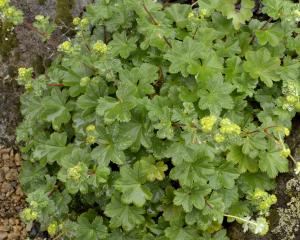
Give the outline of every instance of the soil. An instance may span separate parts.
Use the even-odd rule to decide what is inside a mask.
[[[57,22],[67,26],[71,16],[76,16],[81,14],[86,4],[93,0],[80,0],[76,1],[70,0],[29,0],[25,1],[15,0],[10,1],[25,13],[25,23],[8,32],[6,37],[1,36],[4,27],[0,25],[0,54],[6,52],[0,59],[0,146],[5,146],[0,148],[0,240],[24,240],[28,236],[32,239],[38,239],[47,236],[40,232],[37,224],[26,228],[21,222],[19,218],[19,213],[26,205],[25,200],[17,179],[21,162],[20,156],[17,152],[17,145],[15,141],[15,129],[21,119],[19,109],[19,97],[23,90],[16,83],[15,79],[18,67],[28,67],[33,66],[36,73],[43,73],[55,55],[57,45],[69,36],[62,27],[55,32],[50,40],[46,43],[42,41],[38,33],[31,28],[35,16],[40,14],[49,16]],[[279,207],[285,207],[289,199],[284,192],[286,182],[293,176],[290,174],[281,174],[277,179],[277,187],[276,192],[278,199],[278,203],[274,207],[270,217],[271,227],[277,224],[276,219],[278,219],[275,209]],[[243,233],[240,225],[235,223],[228,226],[228,233],[231,240],[277,240],[281,239],[270,232],[266,237],[258,237],[248,233]],[[288,142],[294,154],[295,158],[300,160],[300,116],[294,119],[294,130],[292,135],[288,138]],[[194,3],[194,0],[165,0],[164,3]],[[59,10],[58,6],[68,6],[72,6],[72,10],[63,8]],[[68,16],[59,20],[59,16]],[[5,37],[9,39],[4,41]]]
[[[64,31],[63,26],[68,24],[65,19],[61,19],[64,15],[73,16],[77,16],[81,14],[85,5],[92,0],[80,0],[78,1],[68,0],[30,0],[25,1],[13,0],[10,2],[23,11],[25,18],[23,24],[12,29],[0,23],[0,240],[24,240],[28,237],[35,240],[48,238],[46,234],[39,232],[39,227],[36,223],[26,228],[19,218],[20,211],[26,206],[25,199],[18,181],[18,175],[21,162],[20,156],[17,152],[18,146],[15,140],[15,131],[17,126],[21,119],[19,107],[20,106],[19,97],[24,90],[17,83],[15,79],[18,67],[34,67],[35,73],[42,74],[55,56],[57,46],[69,36]],[[44,15],[49,16],[56,21],[59,26],[57,30],[49,41],[45,43],[41,39],[38,32],[32,28],[32,24],[36,15]],[[64,3],[72,3],[72,8],[58,8],[65,5]]]
[[[19,153],[15,153],[13,149],[0,148],[0,209],[0,240],[19,240],[25,239],[27,235],[27,231],[26,227],[19,218],[19,212],[26,206],[25,199],[24,195],[18,182],[18,175],[21,163],[21,158]]]

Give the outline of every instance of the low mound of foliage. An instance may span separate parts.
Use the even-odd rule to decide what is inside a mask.
[[[74,39],[62,43],[57,50],[61,52],[44,75],[35,76],[32,69],[19,68],[18,82],[26,87],[26,91],[21,100],[24,119],[17,131],[18,140],[24,143],[22,150],[24,159],[20,180],[27,195],[28,207],[21,213],[25,222],[37,221],[54,238],[95,240],[99,239],[188,240],[215,240],[228,239],[223,223],[237,221],[247,230],[263,236],[268,230],[267,218],[270,206],[276,202],[276,196],[269,193],[275,186],[274,178],[281,172],[288,172],[288,157],[296,163],[296,173],[300,170],[284,140],[289,133],[292,119],[300,108],[299,95],[299,64],[300,42],[297,25],[300,18],[300,5],[287,0],[263,0],[260,8],[251,0],[214,0],[199,0],[192,5],[172,4],[166,6],[151,0],[99,0],[88,6],[83,19],[75,18],[73,23],[77,33]]]

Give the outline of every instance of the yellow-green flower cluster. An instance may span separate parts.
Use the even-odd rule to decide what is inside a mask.
[[[89,135],[88,137],[87,135],[86,142],[86,143],[90,144],[94,144],[96,141],[96,137],[91,135]]]
[[[7,6],[8,6],[9,2],[9,0],[0,0],[0,9],[2,9]]]
[[[300,10],[296,9],[298,10],[294,10],[295,20],[295,21],[299,22],[300,20]]]
[[[21,81],[25,82],[32,79],[33,69],[34,68],[24,68],[22,67],[18,69],[18,80]]]
[[[291,152],[289,148],[285,148],[281,150],[280,155],[281,157],[286,158],[289,156],[290,156]]]
[[[188,15],[188,19],[191,19],[195,17],[195,16],[194,12],[190,12]]]
[[[9,5],[10,1],[8,0],[0,0],[0,17],[4,18],[7,21],[15,25],[21,24],[23,21],[23,15],[22,11],[19,10],[14,7]]]
[[[74,49],[72,45],[71,41],[66,41],[62,43],[58,46],[58,51],[66,53],[68,53],[68,54],[73,52]]]
[[[227,118],[223,119],[222,119],[220,123],[220,132],[223,134],[235,134],[239,135],[241,133],[241,129],[238,125],[233,123]]]
[[[277,202],[277,197],[273,194],[271,195],[270,195],[262,201],[260,202],[258,207],[260,211],[269,211],[270,207]]]
[[[188,15],[188,19],[191,20],[204,19],[208,14],[208,13],[207,9],[203,8],[204,9],[200,9],[197,18],[194,12],[190,12]]]
[[[289,136],[290,134],[290,130],[288,128],[281,126],[279,126],[275,128],[276,133],[281,134],[283,134],[285,136]]]
[[[87,28],[85,27],[89,26],[89,20],[87,18],[83,18],[82,20],[81,18],[80,25],[81,28]]]
[[[83,170],[81,165],[79,164],[75,166],[69,169],[68,168],[67,174],[68,178],[73,180],[76,181],[80,180],[82,172],[82,170]]]
[[[101,41],[97,41],[96,44],[95,42],[92,48],[93,52],[94,52],[98,54],[105,54],[107,52],[108,48],[106,44]]]
[[[299,175],[300,171],[300,162],[297,162],[295,166],[295,167],[294,171],[296,175]]]
[[[215,124],[217,120],[217,117],[212,115],[213,116],[210,116],[204,117],[200,119],[200,123],[202,128],[202,131],[208,133],[212,131],[213,127]]]
[[[200,9],[199,14],[199,18],[201,18],[202,19],[206,17],[208,13],[207,9]]]
[[[90,78],[88,77],[85,77],[81,78],[80,82],[80,86],[85,87],[83,86],[87,86],[90,81]]]
[[[96,130],[96,126],[93,124],[91,124],[87,126],[86,129],[87,132],[92,132]]]
[[[48,232],[50,236],[54,236],[57,232],[58,228],[58,225],[56,221],[53,222],[48,226],[47,231]]]
[[[74,18],[72,23],[74,24],[72,25],[78,26],[80,24],[81,20],[79,17],[76,17]]]
[[[225,139],[224,135],[223,135],[219,133],[218,133],[214,136],[214,140],[218,143],[221,143],[225,141]]]
[[[268,196],[268,193],[265,191],[261,189],[257,188],[256,188],[253,194],[253,198],[256,200],[258,200],[264,198]]]
[[[34,211],[30,208],[26,208],[22,211],[22,215],[21,213],[23,219],[27,222],[33,221],[37,219],[38,215],[36,211]]]
[[[34,209],[38,207],[38,203],[36,201],[32,201],[28,204],[33,208],[34,208]]]
[[[258,234],[262,236],[266,235],[269,230],[269,225],[267,221],[264,217],[260,217],[258,218],[257,218],[255,222],[253,223],[255,224],[250,225],[250,228],[254,234]]]
[[[253,198],[253,200],[257,201],[257,205],[259,210],[264,213],[268,213],[269,210],[271,206],[277,202],[277,197],[273,194],[269,194],[265,191],[261,189],[257,188],[254,192],[252,196]]]

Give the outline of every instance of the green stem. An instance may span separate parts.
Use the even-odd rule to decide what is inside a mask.
[[[255,225],[257,225],[257,223],[252,221],[247,220],[243,218],[232,215],[226,214],[223,215],[226,217],[228,217],[243,221],[244,222]]]

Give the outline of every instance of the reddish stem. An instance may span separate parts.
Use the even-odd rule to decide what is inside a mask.
[[[62,84],[58,83],[50,83],[46,85],[49,86],[58,86],[62,87],[65,86],[65,85],[61,83]]]

